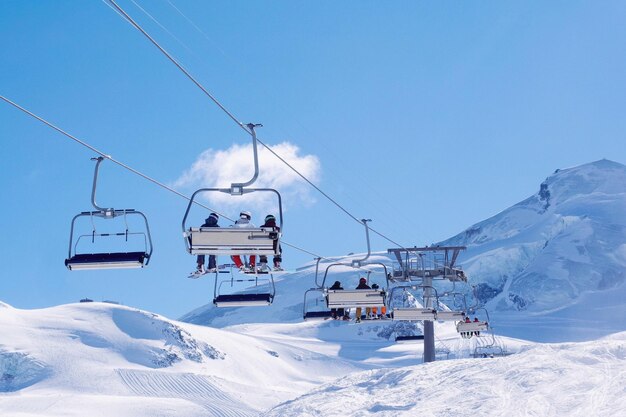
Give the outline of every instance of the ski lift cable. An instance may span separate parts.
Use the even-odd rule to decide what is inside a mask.
[[[254,135],[251,131],[245,124],[241,122],[212,94],[197,80],[169,53],[117,4],[114,0],[107,0],[126,20],[140,32],[156,47],[206,95],[231,119],[240,127],[250,135]],[[322,190],[296,169],[283,158],[279,156],[276,152],[263,142],[257,138],[257,141],[306,182],[356,222],[361,224],[361,220],[356,217],[348,211],[335,200]],[[375,230],[370,228],[370,230],[382,238],[393,244],[403,248],[403,246]]]
[[[188,23],[208,41],[210,42],[211,46],[216,48],[224,57],[227,54],[220,48],[218,44],[207,35],[201,28],[178,7],[169,0],[165,0],[168,4],[180,14]]]
[[[34,118],[47,126],[60,133],[68,138],[85,147],[107,159],[125,169],[180,197],[181,197],[189,201],[190,198],[168,186],[115,159],[86,142],[81,140],[30,111],[9,99],[0,95],[0,99],[11,105],[26,114]],[[297,250],[325,260],[331,260],[331,259],[324,257],[282,240],[282,243]],[[198,205],[209,210],[217,213],[222,217],[231,221],[235,221],[203,204],[193,201]]]
[[[241,128],[250,135],[252,135],[252,133],[246,125],[242,123],[206,89],[171,55],[153,38],[134,20],[113,0],[107,0],[117,11],[120,14],[134,27],[139,31],[173,63],[177,67],[200,89],[225,113]]]
[[[190,198],[170,187],[127,165],[107,154],[103,152],[86,142],[81,140],[46,120],[7,98],[0,95],[0,99],[1,99],[28,115],[36,119],[42,123],[74,141],[98,154],[114,163],[131,172],[189,201]],[[235,221],[224,215],[201,203],[195,202],[197,204],[202,207],[214,212],[227,219],[233,221]]]
[[[150,13],[143,7],[134,0],[130,1],[140,10],[151,20],[170,36],[178,43],[184,48],[192,54],[197,57],[193,50],[188,46],[168,29],[158,20]]]

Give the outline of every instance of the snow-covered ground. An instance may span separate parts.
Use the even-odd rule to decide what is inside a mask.
[[[0,416],[259,416],[352,415],[356,416],[441,415],[621,415],[626,407],[626,332],[592,342],[546,345],[499,337],[495,340],[510,356],[472,359],[470,355],[494,341],[488,336],[467,340],[459,338],[451,324],[437,324],[437,363],[421,364],[422,344],[398,344],[379,335],[389,321],[375,321],[361,325],[340,321],[241,324],[219,329],[173,321],[152,313],[108,303],[79,303],[38,310],[21,310],[0,304]]]
[[[177,321],[130,307],[106,303],[78,303],[37,310],[20,310],[0,302],[0,416],[20,417],[47,416],[364,416],[500,416],[626,416],[626,222],[626,166],[605,160],[553,173],[541,186],[538,194],[442,243],[469,246],[461,260],[470,282],[436,283],[438,294],[461,294],[484,302],[489,309],[469,311],[489,323],[492,330],[467,340],[459,337],[453,322],[435,323],[436,363],[422,364],[422,343],[396,344],[396,336],[422,334],[422,324],[377,320],[357,324],[353,321],[302,321],[303,310],[325,308],[319,292],[305,292],[315,286],[330,264],[363,258],[363,253],[323,260],[316,280],[316,263],[307,264],[292,273],[276,276],[276,298],[270,307],[214,308],[207,293],[207,305],[196,308]],[[339,279],[346,288],[354,288],[363,272],[347,266],[334,267],[325,286]],[[385,252],[374,252],[368,261],[393,267],[393,259]],[[387,284],[381,268],[370,275],[370,283]]]
[[[215,415],[250,416],[309,390],[322,383],[361,369],[360,364],[293,345],[252,337],[239,333],[171,321],[157,315],[122,306],[103,303],[80,303],[39,310],[20,310],[4,305],[0,311],[0,416],[112,416],[210,416]]]
[[[294,400],[278,406],[263,416],[269,417],[288,416],[378,416],[383,417],[414,416],[622,416],[626,408],[626,333],[620,333],[598,341],[575,344],[533,345],[517,354],[501,358],[467,359],[438,362],[415,366],[359,372],[320,387]]]

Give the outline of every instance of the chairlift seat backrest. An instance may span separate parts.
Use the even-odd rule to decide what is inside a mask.
[[[115,269],[140,268],[144,266],[144,262],[148,259],[148,254],[144,252],[122,252],[118,253],[105,253],[83,254],[77,254],[64,261],[68,269],[73,270],[102,269]]]
[[[436,312],[434,309],[424,308],[393,308],[393,319],[403,321],[420,321],[427,320],[434,321],[436,316]]]
[[[264,293],[258,294],[238,294],[218,295],[213,301],[216,307],[236,307],[259,306],[266,306],[271,304],[273,299],[273,295],[269,293]]]
[[[480,321],[478,322],[459,322],[457,325],[457,331],[460,333],[472,332],[486,330],[488,329],[488,324],[489,323]]]
[[[439,321],[459,321],[464,319],[465,315],[466,315],[464,311],[459,311],[447,310],[445,311],[437,311],[436,315],[436,319]]]
[[[201,228],[192,228],[185,233],[189,243],[189,253],[194,254],[223,255],[277,255],[274,249],[279,247],[278,243],[279,233],[273,228]]]
[[[383,307],[385,304],[385,292],[380,290],[327,290],[327,306],[330,308],[340,308],[363,307]]]

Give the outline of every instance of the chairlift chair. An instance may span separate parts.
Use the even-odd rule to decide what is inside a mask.
[[[72,219],[71,225],[68,258],[64,260],[66,267],[70,270],[116,269],[129,268],[141,268],[148,265],[153,250],[150,232],[146,216],[139,211],[132,209],[123,209],[103,208],[98,206],[95,201],[96,190],[99,166],[104,157],[91,158],[96,161],[91,199],[96,211],[81,212]],[[89,238],[94,245],[97,240],[123,236],[128,244],[128,238],[137,235],[144,238],[141,250],[106,252],[78,252],[79,243]],[[125,227],[124,232],[104,233],[98,233],[95,228],[94,217],[109,220],[124,217]],[[141,216],[145,225],[145,231],[129,232],[127,217],[132,215]],[[76,236],[75,232],[77,220],[86,217],[91,220],[92,229],[91,233]]]
[[[319,264],[321,260],[320,256],[316,260],[316,264],[315,281],[316,287],[308,289],[304,294],[303,307],[303,318],[305,321],[310,320],[324,320],[332,317],[332,311],[326,307],[326,302],[324,301],[323,305],[319,306],[319,300],[325,300],[325,293],[322,285],[318,283]],[[318,294],[315,299],[315,309],[312,310],[308,301],[311,299],[310,294],[314,294]]]
[[[275,296],[275,286],[272,274],[263,274],[260,276],[256,273],[254,277],[246,276],[246,278],[235,278],[232,268],[230,274],[230,279],[221,279],[217,273],[214,286],[214,295],[213,302],[216,307],[239,307],[268,306],[272,304]],[[247,283],[253,284],[251,288],[242,288],[242,291],[232,289],[237,283],[244,287]],[[230,291],[225,289],[230,283]]]
[[[440,308],[442,303],[442,299],[449,299],[452,301],[444,303],[450,310],[442,310],[438,309],[437,313],[436,320],[441,322],[448,321],[460,321],[464,319],[466,315],[467,307],[466,299],[464,294],[456,291],[455,290],[456,283],[453,280],[453,286],[452,291],[447,291],[438,296],[438,308]]]
[[[407,292],[410,290],[416,290],[419,288],[425,288],[424,286],[406,285],[401,285],[393,288],[390,293],[389,304],[393,320],[398,321],[405,321],[412,322],[429,320],[427,321],[434,321],[436,318],[437,310],[431,307],[419,307],[415,306],[409,307],[396,307],[394,293],[399,290]],[[438,299],[436,291],[433,287],[428,287],[435,291],[435,299]]]
[[[365,257],[357,260],[353,260],[350,264],[346,263],[334,263],[327,266],[321,286],[323,287],[326,295],[327,305],[328,308],[352,308],[356,307],[375,308],[383,308],[386,304],[386,289],[374,289],[332,290],[325,287],[326,278],[330,269],[337,266],[347,266],[358,269],[368,266],[382,266],[384,274],[387,289],[389,284],[388,280],[389,276],[387,272],[386,264],[374,262],[366,262],[371,253],[369,237],[369,228],[367,222],[372,220],[366,219],[362,219],[361,221],[365,227],[367,246],[367,253]]]
[[[323,289],[317,288],[311,288],[305,292],[303,306],[303,318],[305,321],[316,320],[325,320],[332,317],[332,311],[328,309],[325,300],[325,295]],[[315,310],[310,305],[310,301],[311,299],[310,294],[317,294],[315,301]],[[320,299],[324,300],[321,306],[319,304]]]
[[[478,322],[469,322],[459,321],[456,327],[458,333],[463,334],[474,334],[481,331],[487,330],[489,327],[487,322],[480,321]]]
[[[467,322],[463,321],[459,321],[456,326],[457,331],[462,337],[466,338],[470,338],[475,335],[476,336],[480,336],[480,332],[483,332],[487,330],[491,330],[492,339],[493,339],[495,344],[495,337],[491,328],[490,324],[489,326],[490,320],[488,311],[483,307],[480,308],[468,310],[468,314],[475,314],[477,310],[483,310],[487,318],[487,321],[478,320],[480,321],[473,321]]]
[[[190,199],[182,221],[182,230],[187,252],[193,255],[227,255],[232,256],[236,255],[247,256],[253,255],[264,256],[276,256],[280,254],[280,247],[279,242],[283,228],[282,198],[277,190],[269,188],[247,188],[256,181],[259,173],[256,134],[254,128],[261,125],[248,124],[247,126],[253,138],[254,163],[255,171],[252,179],[244,183],[234,183],[228,188],[203,188],[195,191]],[[232,228],[214,227],[208,228],[187,226],[187,221],[191,208],[196,201],[198,195],[207,192],[214,192],[225,193],[235,197],[255,192],[269,192],[276,195],[278,203],[278,212],[279,228],[267,227],[245,228]]]

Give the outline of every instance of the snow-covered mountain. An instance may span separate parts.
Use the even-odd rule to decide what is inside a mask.
[[[541,316],[541,326],[553,319],[552,326],[564,330],[570,317],[589,319],[582,330],[591,338],[626,328],[626,247],[626,166],[605,159],[573,168],[557,170],[540,185],[536,194],[490,218],[474,225],[440,245],[465,245],[469,249],[461,255],[460,261],[475,287],[477,296],[493,314],[508,318],[511,327],[516,319]],[[525,311],[529,314],[506,314],[512,310]],[[574,339],[581,339],[581,335],[575,336],[570,332]]]
[[[540,184],[538,193],[488,219],[474,225],[439,245],[463,245],[469,248],[458,258],[475,289],[474,294],[490,313],[490,319],[498,325],[498,333],[520,338],[528,338],[539,341],[561,341],[590,340],[626,329],[626,241],[626,166],[606,159],[573,168],[558,170]],[[275,305],[267,309],[217,309],[208,303],[182,317],[183,321],[220,327],[249,322],[294,322],[302,319],[303,293],[315,283],[315,266],[311,264],[296,273],[284,277],[278,282]],[[360,272],[345,268],[334,270],[330,280],[340,279],[346,288],[353,288],[358,282]],[[320,264],[321,277],[327,265],[335,261],[349,262],[363,257],[361,253],[348,257],[337,257]],[[392,265],[393,261],[386,253],[374,253],[369,261]],[[372,273],[372,280],[382,279]],[[464,291],[473,292],[468,286]],[[576,327],[570,324],[576,319]]]

